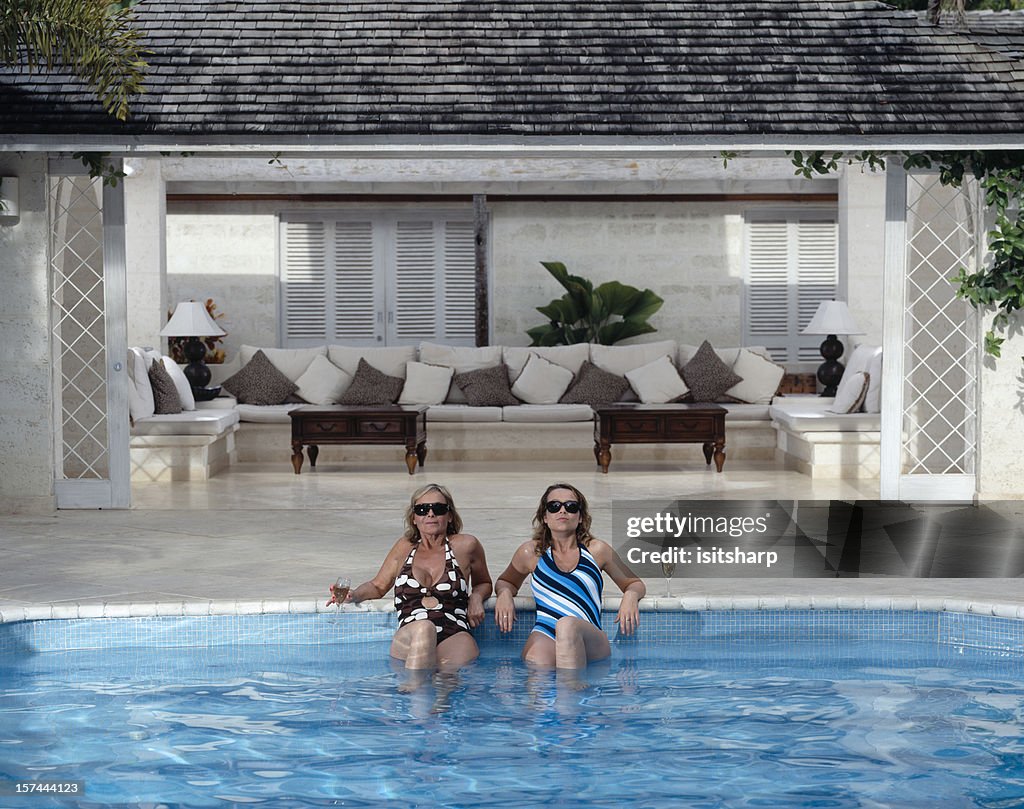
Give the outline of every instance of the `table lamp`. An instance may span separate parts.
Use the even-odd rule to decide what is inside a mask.
[[[183,352],[189,363],[184,369],[184,374],[193,388],[206,388],[211,378],[211,372],[205,363],[206,347],[200,338],[211,336],[222,336],[226,334],[209,315],[204,304],[200,302],[191,301],[178,303],[172,316],[160,333],[163,337],[184,337],[189,338],[182,347]]]
[[[838,360],[844,351],[843,345],[837,338],[838,334],[850,335],[863,334],[853,319],[844,301],[829,300],[821,302],[811,321],[801,333],[808,335],[827,335],[825,340],[820,344],[820,352],[824,360],[817,370],[817,377],[823,386],[822,396],[835,396],[838,385],[844,373],[844,366]]]

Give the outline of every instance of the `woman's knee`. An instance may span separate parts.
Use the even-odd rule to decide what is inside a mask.
[[[565,616],[556,621],[555,629],[556,639],[563,636],[569,637],[579,635],[581,626],[586,623],[578,618],[570,616]]]

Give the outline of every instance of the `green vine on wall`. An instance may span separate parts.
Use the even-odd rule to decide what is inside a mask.
[[[905,169],[937,170],[941,184],[960,188],[966,177],[974,176],[985,195],[985,203],[994,215],[994,224],[987,234],[987,243],[990,259],[978,272],[970,272],[963,266],[952,280],[957,286],[956,295],[980,310],[994,307],[996,312],[991,328],[984,336],[984,352],[999,358],[1005,338],[997,335],[1007,333],[1017,311],[1024,309],[1024,157],[1024,151],[922,151],[918,152],[899,152]],[[837,170],[840,162],[864,164],[873,171],[885,167],[885,156],[878,152],[866,151],[851,155],[841,152],[810,151],[789,151],[789,155],[798,175],[810,178],[816,175],[826,175]]]
[[[110,158],[110,154],[106,152],[74,152],[71,158],[80,160],[89,171],[89,176],[93,179],[100,178],[104,186],[116,187],[119,181],[128,175],[123,170],[116,168]]]

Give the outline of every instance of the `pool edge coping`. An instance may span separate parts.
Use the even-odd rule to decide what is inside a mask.
[[[645,597],[640,603],[641,612],[692,612],[738,610],[757,611],[816,610],[863,610],[945,612],[1024,620],[1024,604],[978,601],[960,598],[897,596],[697,596],[666,597]],[[145,617],[193,617],[209,615],[238,615],[335,613],[335,609],[324,605],[322,600],[306,598],[291,599],[203,600],[144,602],[88,602],[54,605],[0,606],[0,624],[24,621]],[[393,613],[393,600],[386,598],[343,607],[344,612]],[[603,611],[617,611],[621,597],[605,597],[602,603]],[[516,609],[533,610],[536,604],[530,597],[516,597]],[[485,602],[488,609],[493,610],[494,597]]]

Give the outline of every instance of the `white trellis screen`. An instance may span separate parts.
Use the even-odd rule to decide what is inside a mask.
[[[887,252],[885,318],[886,333],[883,375],[882,497],[905,500],[971,500],[976,490],[978,355],[978,320],[973,308],[956,296],[953,278],[962,266],[974,272],[980,259],[983,212],[974,182],[960,189],[942,186],[936,173],[911,173],[890,169],[887,209]]]
[[[52,165],[48,182],[50,227],[51,319],[53,355],[53,389],[55,436],[55,494],[59,508],[124,508],[130,505],[126,356],[123,197],[118,189],[104,188],[101,181],[70,173],[56,173]]]

